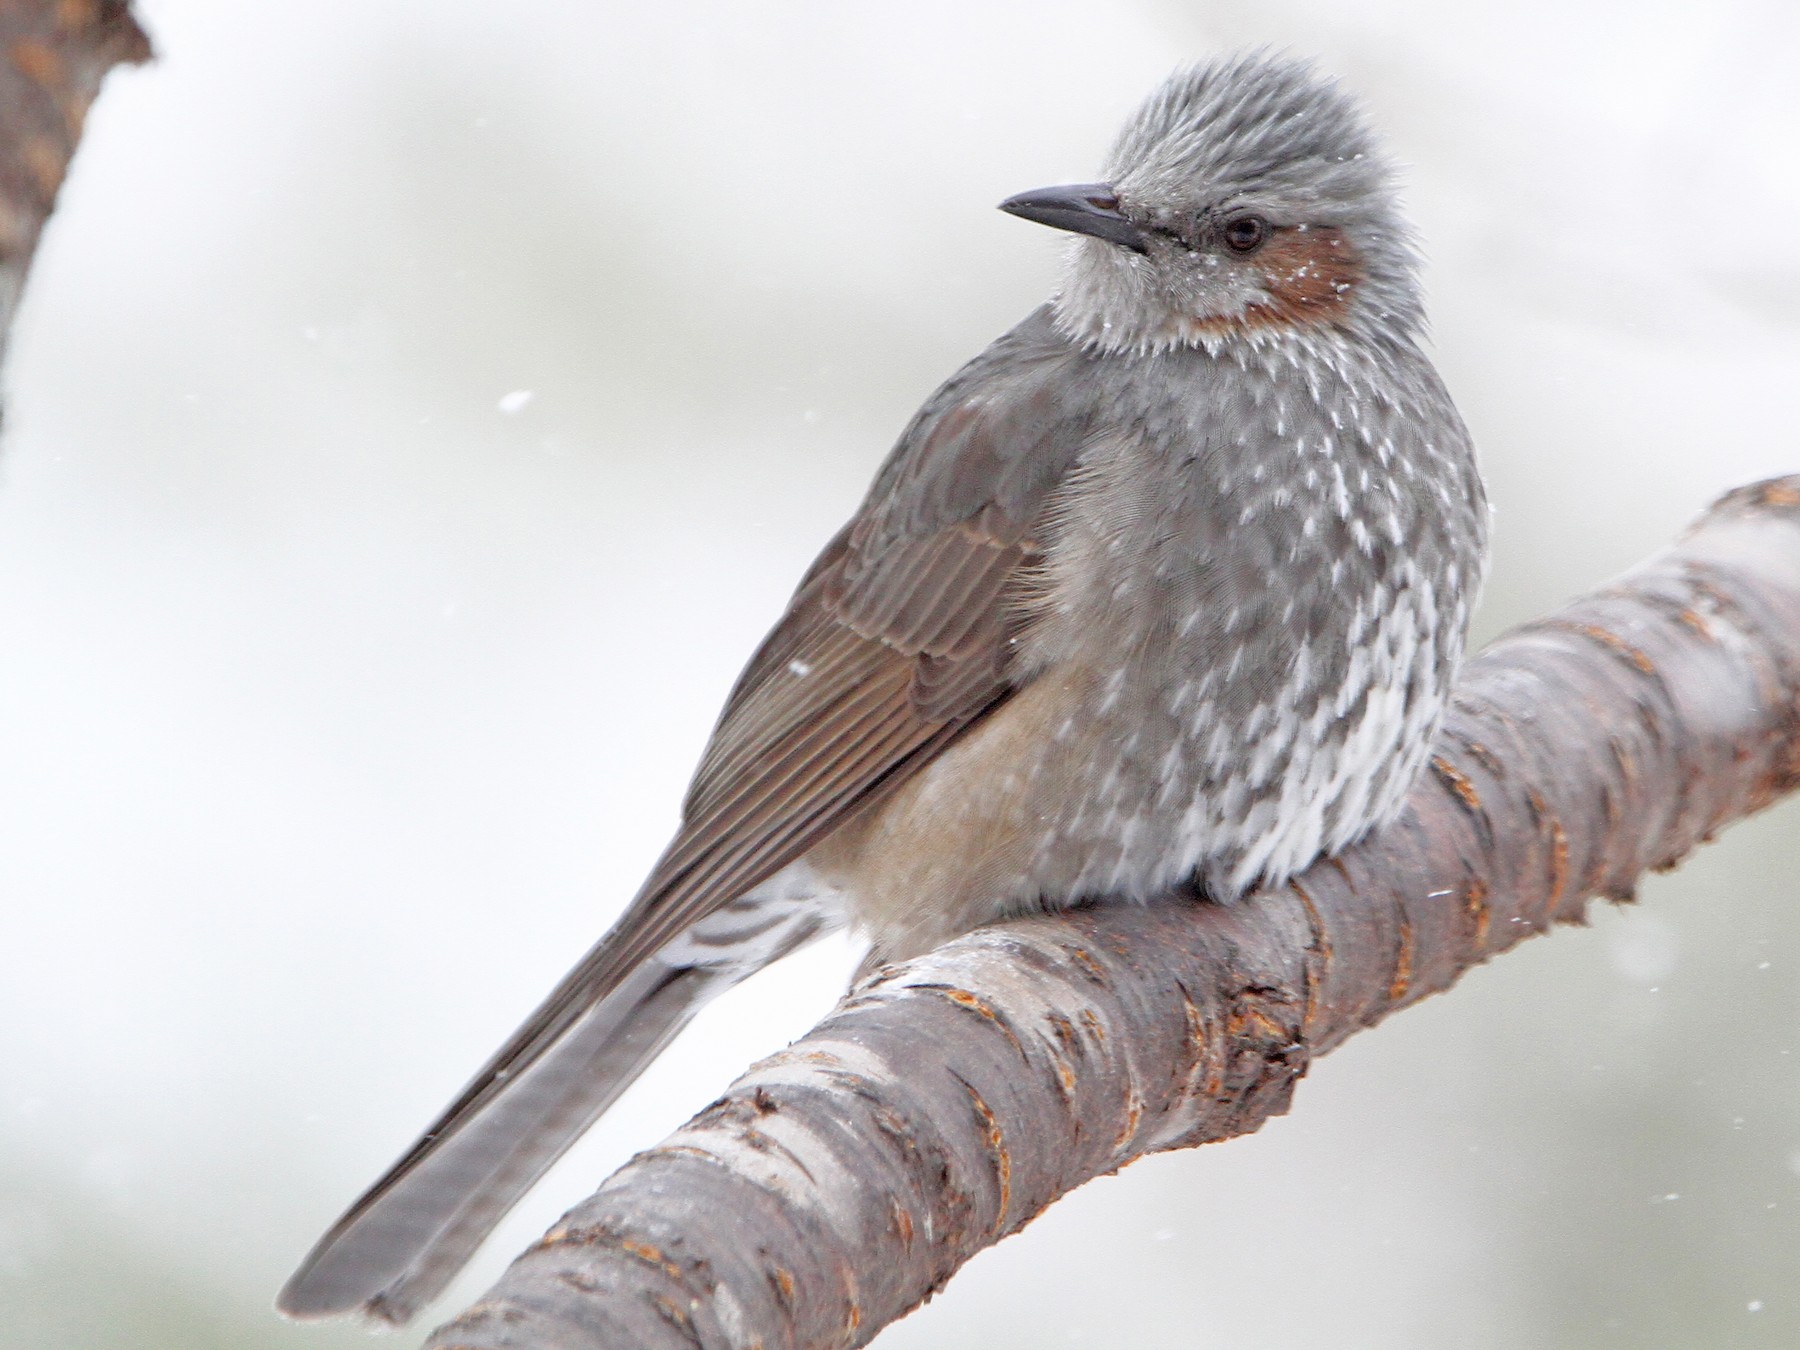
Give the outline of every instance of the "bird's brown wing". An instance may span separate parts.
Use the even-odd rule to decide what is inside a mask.
[[[802,854],[875,796],[893,789],[1010,694],[1009,658],[1022,618],[1015,588],[1040,547],[1034,533],[1047,498],[1069,470],[1090,433],[1089,358],[1056,333],[1046,311],[1039,311],[969,364],[921,409],[878,476],[859,514],[828,544],[734,687],[686,798],[681,828],[628,911],[483,1073],[515,1071],[627,972],[697,920],[737,898]]]
[[[903,781],[1010,694],[1009,658],[1022,618],[1014,590],[1039,550],[1033,532],[1049,495],[1075,462],[1089,432],[1088,359],[1058,334],[1041,310],[964,368],[922,408],[884,467],[858,515],[825,549],[732,691],[685,803],[681,828],[629,909],[477,1075],[416,1144],[327,1234],[284,1295],[284,1307],[302,1313],[333,1311],[356,1302],[398,1319],[439,1287],[495,1218],[654,1054],[661,1042],[623,1052],[610,1081],[567,1088],[586,1103],[579,1112],[520,1111],[524,1137],[508,1139],[505,1112],[492,1117],[494,1141],[467,1128],[556,1051],[614,995],[650,1005],[662,985],[634,991],[647,961],[673,937],[742,895],[801,855],[858,809]],[[433,1157],[454,1161],[445,1178],[411,1182]]]

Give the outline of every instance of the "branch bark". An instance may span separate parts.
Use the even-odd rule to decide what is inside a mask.
[[[145,63],[152,54],[148,39],[132,16],[126,0],[0,0],[0,361],[38,240],[80,139],[86,114],[106,74],[118,63]]]
[[[1581,919],[1590,897],[1627,900],[1645,869],[1668,869],[1721,828],[1800,785],[1800,475],[1743,488],[1722,499],[1675,545],[1612,585],[1502,639],[1469,665],[1430,769],[1395,826],[1289,885],[1232,908],[1186,903],[1096,908],[977,931],[856,990],[811,1034],[755,1067],[664,1144],[636,1157],[519,1259],[486,1298],[430,1337],[431,1350],[838,1347],[859,1345],[934,1293],[973,1254],[1026,1224],[1061,1194],[1149,1153],[1233,1137],[1284,1111],[1311,1059],[1528,937]]]

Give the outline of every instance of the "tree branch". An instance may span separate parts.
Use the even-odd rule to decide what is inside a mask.
[[[0,360],[41,230],[52,209],[81,134],[86,114],[108,71],[120,62],[142,63],[152,56],[149,41],[132,17],[127,0],[0,0]]]
[[[1645,869],[1667,869],[1725,825],[1800,785],[1800,476],[1744,488],[1722,499],[1680,542],[1610,587],[1505,637],[1469,665],[1430,769],[1395,826],[1287,886],[1231,908],[1182,902],[1093,909],[1005,924],[969,935],[857,989],[812,1033],[754,1068],[664,1144],[636,1157],[517,1261],[487,1298],[431,1337],[431,1350],[857,1346],[931,1295],[973,1254],[1027,1223],[1061,1194],[1151,1152],[1231,1138],[1284,1111],[1311,1059],[1531,935],[1580,921],[1590,896],[1627,900]]]

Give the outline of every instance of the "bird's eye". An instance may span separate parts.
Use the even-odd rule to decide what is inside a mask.
[[[1223,226],[1223,239],[1229,249],[1241,254],[1248,254],[1261,247],[1268,239],[1270,232],[1269,223],[1259,216],[1248,215],[1236,217]]]

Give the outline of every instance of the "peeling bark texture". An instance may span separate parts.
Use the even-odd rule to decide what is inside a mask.
[[[109,70],[119,63],[142,63],[152,56],[149,41],[130,13],[126,0],[0,0],[0,360],[37,242],[78,144],[87,112]]]
[[[1800,785],[1800,475],[1741,489],[1720,500],[1681,541],[1614,584],[1504,638],[1469,665],[1430,768],[1395,826],[1289,885],[1229,908],[1171,899],[1153,907],[1104,907],[1004,924],[965,937],[859,987],[812,1033],[754,1068],[669,1140],[632,1160],[518,1260],[485,1300],[432,1335],[432,1350],[848,1347],[861,1344],[935,1292],[971,1255],[1025,1224],[1063,1193],[1148,1153],[1231,1138],[1284,1111],[1311,1059],[1528,937],[1581,919],[1590,897],[1628,899],[1645,869],[1668,869],[1721,828]]]

